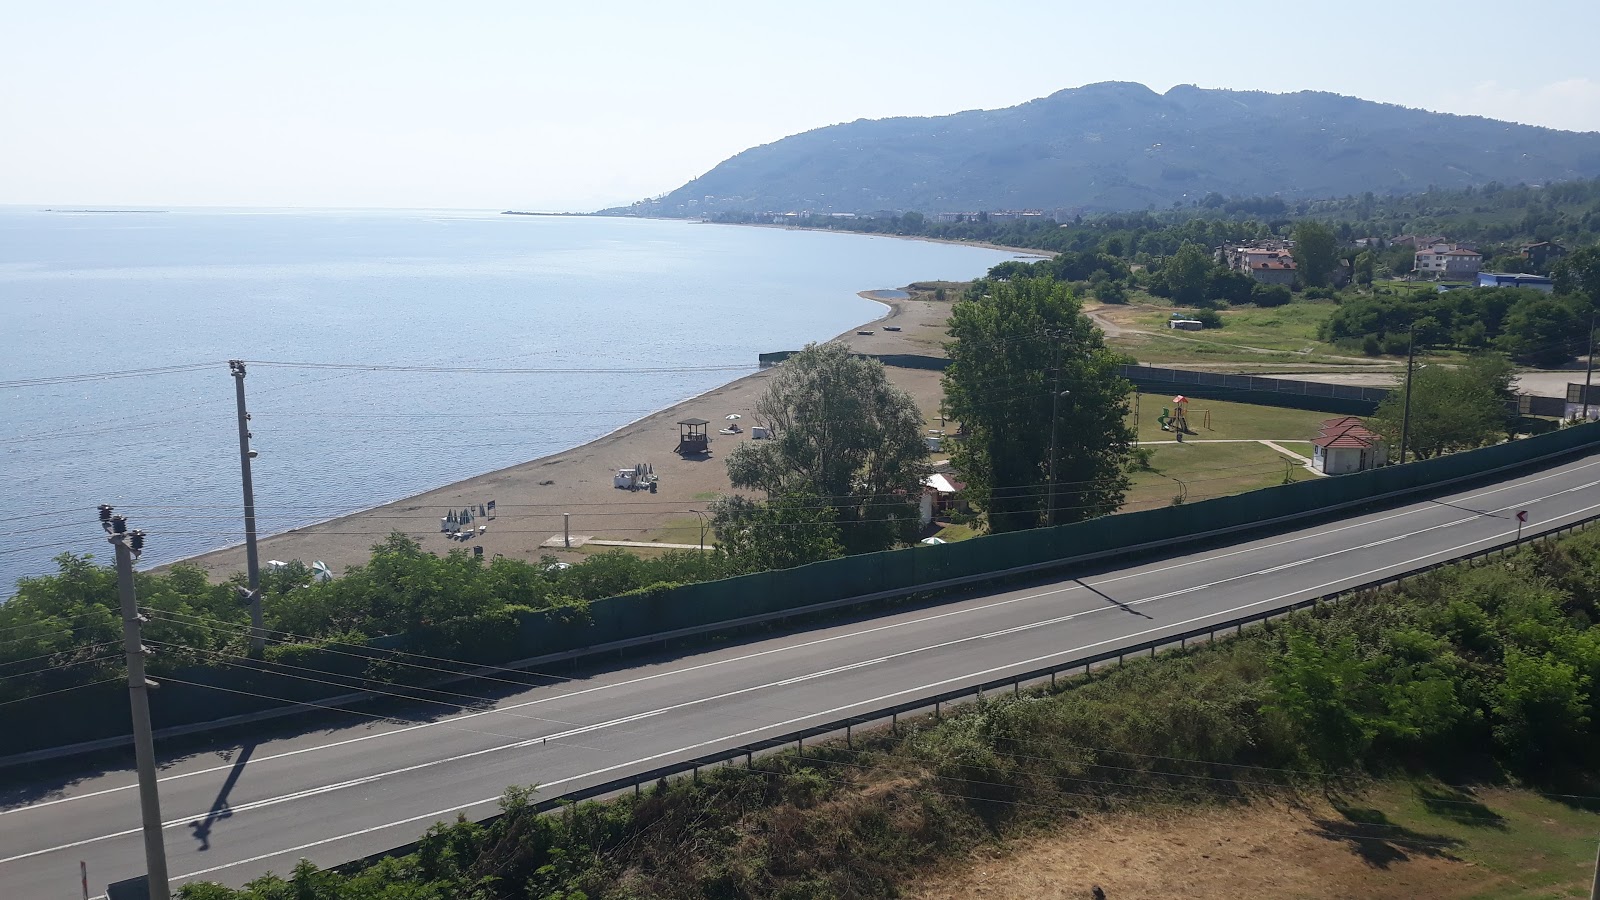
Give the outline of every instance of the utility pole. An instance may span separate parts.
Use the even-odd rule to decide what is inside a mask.
[[[1592,380],[1594,349],[1594,338],[1596,322],[1596,313],[1592,311],[1589,325],[1588,346],[1588,353],[1586,359],[1586,372],[1582,400],[1582,420],[1587,421],[1589,417],[1589,404],[1588,399]]]
[[[142,551],[144,540],[143,531],[127,531],[125,517],[112,515],[113,508],[103,504],[99,509],[101,523],[115,549],[118,587],[123,621],[123,629],[145,851],[149,897],[153,900],[171,900],[164,846],[148,696],[149,688],[156,686],[145,678],[141,625],[145,620],[137,611],[133,573],[133,560]]]
[[[245,392],[246,365],[243,360],[229,360],[229,366],[236,383],[236,399],[246,542],[247,588],[243,596],[248,604],[251,618],[250,655],[259,659],[264,653],[265,633],[260,586],[260,577],[251,463],[256,453],[250,446],[251,433],[249,429],[250,414],[246,411]]]
[[[1048,466],[1049,485],[1047,515],[1047,525],[1053,526],[1055,522],[1056,507],[1057,461],[1057,439],[1060,390],[1061,354],[1061,333],[1052,331],[1050,335],[1055,341],[1055,364],[1053,372],[1052,389],[1051,439]]]
[[[1408,329],[1408,352],[1406,368],[1406,378],[1401,441],[1399,457],[1399,463],[1403,465],[1406,461],[1408,447],[1410,407],[1412,384],[1414,373],[1414,322]]]

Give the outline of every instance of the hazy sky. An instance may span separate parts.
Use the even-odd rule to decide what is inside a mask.
[[[1567,129],[1600,131],[1600,1],[1554,0],[1524,7],[1473,0],[1439,5],[1364,2],[1251,4],[1052,2],[677,2],[292,2],[0,0],[0,203],[40,205],[204,205],[434,207],[587,210],[669,191],[740,150],[807,129],[854,119],[1010,106],[1067,87],[1107,80],[1139,81],[1161,92],[1175,84],[1277,91],[1324,90],[1449,112],[1484,115]]]

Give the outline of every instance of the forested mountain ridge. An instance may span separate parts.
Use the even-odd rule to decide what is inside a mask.
[[[1294,199],[1463,187],[1491,182],[1530,183],[1600,176],[1600,133],[1578,133],[1419,110],[1320,92],[1284,94],[1203,89],[1182,84],[1161,95],[1139,84],[1110,82],[1069,89],[1013,107],[933,117],[866,120],[824,127],[746,150],[664,197],[611,212],[666,215],[802,210],[863,213],[881,210],[958,211],[1024,209],[1100,211],[1163,208],[1214,193],[1230,196],[1277,195]]]

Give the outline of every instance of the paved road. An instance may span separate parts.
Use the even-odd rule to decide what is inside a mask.
[[[1502,482],[1342,521],[1093,575],[971,596],[959,601],[627,667],[536,688],[508,688],[492,706],[464,711],[445,706],[407,708],[407,725],[350,714],[347,725],[240,746],[236,743],[165,760],[160,784],[171,873],[178,880],[210,879],[237,885],[266,871],[287,872],[301,856],[328,865],[408,842],[436,820],[490,814],[504,785],[539,782],[547,792],[559,792],[856,712],[1175,632],[1426,565],[1503,540],[1516,531],[1515,510],[1530,510],[1529,534],[1600,513],[1600,452]],[[78,863],[86,860],[95,886],[143,872],[137,800],[131,766],[55,778],[0,797],[0,898],[79,898]]]

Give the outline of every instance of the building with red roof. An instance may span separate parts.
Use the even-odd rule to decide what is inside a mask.
[[[1312,469],[1325,475],[1334,475],[1362,471],[1388,464],[1387,444],[1381,436],[1367,428],[1359,417],[1347,416],[1324,421],[1317,437],[1313,440],[1314,452]]]

